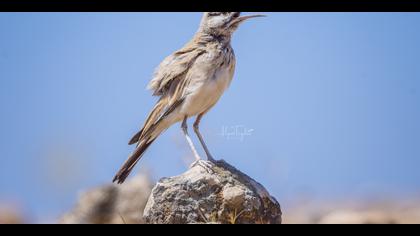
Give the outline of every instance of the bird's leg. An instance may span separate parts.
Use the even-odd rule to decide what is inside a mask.
[[[191,168],[197,165],[201,166],[204,169],[209,173],[211,174],[215,172],[212,169],[212,168],[211,164],[206,162],[201,159],[189,135],[188,136],[187,118],[184,118],[184,120],[181,126],[186,138],[189,145],[193,152],[196,161],[193,162],[190,167]]]
[[[199,127],[201,120],[204,114],[205,113],[202,113],[198,115],[196,120],[193,126],[195,132],[200,141],[201,144],[204,149],[207,156],[208,161],[215,163],[216,161],[212,156],[209,151],[200,132]]]
[[[191,149],[196,160],[197,161],[201,160],[201,159],[188,133],[187,118],[188,117],[185,117],[182,123],[182,125],[181,127],[185,136],[186,139]]]

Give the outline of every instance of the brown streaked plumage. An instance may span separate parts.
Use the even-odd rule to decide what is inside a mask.
[[[161,133],[175,123],[182,121],[182,129],[190,147],[196,159],[201,160],[188,134],[187,119],[193,116],[198,116],[193,128],[205,151],[209,161],[214,161],[199,131],[199,126],[201,119],[217,102],[232,80],[235,68],[235,56],[230,43],[232,35],[241,23],[248,19],[259,15],[240,17],[240,12],[206,12],[203,16],[199,29],[192,40],[181,49],[175,52],[163,60],[156,70],[153,78],[147,87],[153,91],[153,96],[160,96],[159,100],[150,113],[141,130],[129,141],[130,145],[137,144],[136,148],[115,176],[113,182],[123,183],[146,150]]]

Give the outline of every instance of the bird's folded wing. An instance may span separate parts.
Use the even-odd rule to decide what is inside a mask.
[[[130,140],[129,144],[134,144],[153,133],[158,124],[173,111],[183,102],[185,93],[189,80],[187,76],[188,72],[196,61],[205,51],[204,49],[190,46],[187,46],[182,49],[169,56],[160,64],[155,73],[154,77],[149,84],[148,88],[154,91],[154,95],[161,96],[159,100],[149,115],[141,131],[140,131]]]
[[[188,71],[200,55],[202,55],[206,51],[202,48],[191,46],[187,46],[182,49],[174,53],[169,56],[159,65],[154,74],[153,78],[148,85],[148,89],[153,90],[153,95],[157,96],[161,96],[166,94],[177,85],[182,82],[185,78]]]

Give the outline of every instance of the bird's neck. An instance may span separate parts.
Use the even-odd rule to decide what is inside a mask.
[[[215,44],[213,43],[219,44],[222,46],[226,46],[230,45],[231,39],[231,34],[223,34],[212,32],[199,31],[195,36],[195,41],[201,44],[205,45],[210,43]]]

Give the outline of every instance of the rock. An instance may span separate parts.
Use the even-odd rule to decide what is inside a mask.
[[[28,222],[26,220],[19,208],[12,205],[11,203],[10,205],[5,203],[4,205],[2,204],[0,204],[0,225],[5,224],[24,224]]]
[[[420,199],[418,196],[406,198],[396,198],[380,196],[372,197],[371,195],[369,199],[363,198],[339,199],[318,200],[308,199],[302,200],[289,204],[287,217],[283,219],[283,224],[392,224],[420,224]]]
[[[148,176],[144,175],[139,175],[121,185],[110,184],[93,189],[81,194],[75,208],[71,212],[64,215],[59,223],[68,224],[125,224],[144,223],[142,216],[145,205],[152,189],[153,185]]]
[[[324,216],[319,222],[319,224],[395,224],[397,221],[392,217],[394,216],[378,211],[344,210],[338,210],[330,213]]]
[[[279,203],[267,192],[263,186],[230,165],[224,161],[220,161],[215,164],[209,162],[201,161],[182,175],[169,178],[164,178],[159,181],[153,189],[145,208],[143,216],[147,223],[183,224],[190,223],[249,224],[259,223],[268,224],[280,224],[282,213]]]

